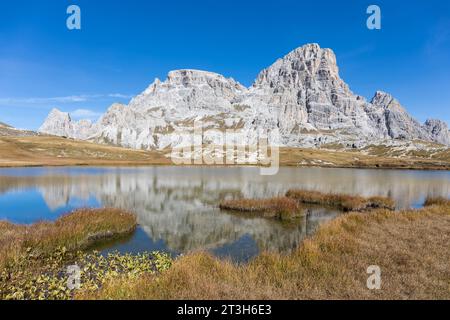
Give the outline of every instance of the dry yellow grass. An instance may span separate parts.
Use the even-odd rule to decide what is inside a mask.
[[[0,221],[0,269],[7,264],[13,264],[22,258],[26,254],[38,257],[47,255],[62,247],[69,251],[74,251],[82,249],[101,239],[112,238],[116,236],[132,232],[135,228],[137,224],[135,215],[118,209],[81,209],[60,217],[54,222],[41,222],[31,225],[17,225],[4,221]]]
[[[301,215],[303,210],[295,200],[285,197],[277,197],[279,198],[263,199],[248,199],[226,200],[221,202],[219,206],[221,210],[226,210],[258,214],[259,216],[271,218],[276,218],[281,220],[293,218]]]
[[[0,135],[0,167],[46,166],[93,165],[173,165],[170,156],[170,150],[160,151],[149,151],[135,150],[51,136],[24,136],[20,137],[10,136],[4,136]],[[358,168],[388,168],[411,169],[427,169],[450,170],[450,149],[431,153],[411,154],[401,157],[389,156],[389,148],[372,155],[363,154],[357,150],[351,151],[346,151],[319,149],[287,148],[280,148],[280,166],[304,166],[327,167]]]
[[[111,146],[103,145],[51,136],[31,136],[29,137],[0,137],[0,167],[46,166],[98,165],[148,165],[171,164],[170,160],[160,152],[154,151],[148,151],[134,150]]]
[[[437,205],[444,206],[450,206],[450,199],[442,197],[427,197],[427,198],[424,205],[427,206]]]
[[[302,166],[307,167],[311,166],[315,167],[346,168],[403,169],[438,170],[450,170],[450,148],[437,152],[425,152],[422,154],[411,153],[406,155],[400,155],[396,157],[389,155],[390,149],[383,150],[375,154],[365,154],[358,150],[349,151],[339,150],[311,149],[299,148],[280,148],[280,166]]]
[[[395,210],[395,202],[389,198],[376,196],[374,197],[365,197],[341,194],[323,193],[317,191],[297,190],[293,189],[286,192],[286,197],[294,199],[300,203],[321,205],[330,206],[346,211],[360,211],[376,209],[384,209]]]
[[[78,299],[267,299],[450,299],[450,252],[448,248],[450,241],[450,207],[437,205],[418,210],[395,211],[379,210],[367,214],[353,213],[342,216],[323,226],[294,253],[286,256],[275,254],[263,254],[247,265],[236,265],[230,262],[221,261],[207,254],[199,253],[185,256],[177,259],[169,270],[158,277],[146,276],[131,281],[118,279],[109,282],[97,293],[79,293]],[[381,290],[369,290],[365,284],[368,277],[367,268],[372,265],[378,265],[381,269]]]

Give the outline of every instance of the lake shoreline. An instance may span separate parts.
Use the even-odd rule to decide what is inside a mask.
[[[82,167],[93,166],[121,166],[128,167],[139,166],[144,167],[148,166],[213,167],[253,167],[258,165],[253,164],[233,165],[176,165],[170,159],[168,150],[158,151],[135,150],[111,145],[102,145],[90,142],[75,140],[52,136],[24,137],[0,137],[0,168],[49,167],[78,166]],[[430,151],[416,152],[399,156],[393,156],[393,150],[387,149],[375,154],[369,153],[376,151],[358,150],[344,150],[282,147],[279,150],[279,167],[318,168],[375,169],[414,170],[429,170],[450,171],[450,148],[439,149],[439,151]]]
[[[323,224],[312,234],[306,237],[292,252],[285,254],[268,251],[262,251],[246,263],[238,263],[215,256],[206,251],[192,251],[173,259],[161,252],[143,252],[136,255],[115,253],[104,256],[90,249],[92,245],[101,241],[130,234],[138,225],[137,218],[133,213],[119,209],[82,209],[62,216],[54,222],[39,222],[31,225],[13,224],[0,220],[0,276],[5,279],[0,287],[0,296],[4,299],[27,299],[50,298],[59,300],[70,299],[138,299],[259,299],[406,299],[449,298],[447,289],[449,252],[444,250],[448,243],[444,240],[450,236],[450,200],[446,197],[427,197],[423,208],[398,210],[374,206],[374,211],[366,212],[360,202],[373,201],[380,205],[391,202],[386,198],[358,198],[349,196],[292,190],[287,194],[298,202],[317,203],[327,205],[333,204],[342,207],[340,203],[350,201],[356,210],[333,219]],[[78,291],[65,287],[67,281],[64,270],[75,261],[85,270],[83,286]],[[380,267],[383,273],[383,290],[368,290],[366,286],[367,268],[374,265]],[[259,208],[266,209],[274,201],[275,209],[280,207],[278,198],[264,200]],[[253,208],[262,200],[253,200],[248,202],[238,203],[240,208]],[[425,270],[420,262],[423,258],[434,263]],[[282,210],[293,207],[288,203]]]
[[[312,236],[304,240],[301,246],[293,253],[286,255],[271,253],[262,253],[245,265],[239,265],[227,260],[221,260],[206,253],[196,252],[175,259],[169,268],[156,277],[144,274],[134,279],[115,278],[107,282],[97,291],[79,291],[74,298],[81,300],[141,300],[154,299],[177,300],[181,299],[196,300],[254,300],[289,299],[312,300],[335,299],[391,299],[395,300],[414,299],[449,299],[448,283],[450,255],[445,242],[440,238],[450,236],[450,204],[448,200],[431,198],[425,208],[395,211],[378,209],[369,214],[358,212],[347,214],[325,224]],[[378,268],[381,272],[382,278],[380,290],[373,290],[368,286],[372,268]],[[428,261],[426,269],[421,262],[425,257]],[[432,232],[439,228],[440,233]]]
[[[40,163],[32,164],[0,164],[0,169],[17,168],[39,168],[78,167],[143,167],[141,168],[150,167],[158,167],[203,168],[246,168],[250,167],[259,168],[263,168],[263,166],[239,164],[240,165],[197,165],[193,164],[185,165],[181,165],[162,163],[152,163],[130,162],[101,162],[83,163],[73,162],[68,162],[59,164],[51,163],[44,164]],[[341,166],[319,165],[306,165],[285,164],[278,166],[281,168],[311,168],[334,169],[359,169],[380,170],[429,171],[450,171],[450,165],[442,166],[388,166]]]

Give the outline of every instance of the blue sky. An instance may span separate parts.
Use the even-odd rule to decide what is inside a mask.
[[[325,1],[278,0],[274,1],[216,0],[204,1],[84,0],[17,0],[0,2],[0,120],[21,128],[37,129],[53,106],[74,113],[75,117],[95,118],[113,102],[128,102],[130,97],[143,91],[155,78],[165,79],[168,71],[183,68],[193,68],[217,72],[233,78],[248,86],[260,71],[293,49],[307,43],[314,42],[334,50],[337,56],[341,75],[353,91],[370,99],[377,89],[392,93],[420,122],[431,116],[450,122],[450,1],[353,0]],[[82,30],[69,31],[66,27],[66,8],[72,4],[79,5],[82,13]],[[368,30],[366,26],[366,9],[371,4],[379,4],[382,14],[382,30]]]

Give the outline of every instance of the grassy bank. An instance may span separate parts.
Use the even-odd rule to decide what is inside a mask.
[[[102,165],[127,166],[142,165],[166,165],[171,164],[170,158],[165,157],[161,152],[155,151],[147,151],[127,149],[115,146],[103,145],[82,141],[52,136],[9,137],[0,136],[0,167],[54,166],[76,166],[93,165],[97,166]]]
[[[298,148],[280,148],[280,166],[287,166],[316,167],[339,168],[360,168],[383,169],[439,170],[450,170],[450,148],[443,148],[438,151],[406,152],[398,153],[395,147],[375,147],[351,150],[339,150],[338,148],[334,150]]]
[[[21,259],[24,255],[32,255],[38,257],[44,257],[50,255],[58,249],[64,247],[68,251],[75,251],[83,249],[102,239],[114,238],[134,231],[137,223],[136,218],[133,214],[117,209],[82,209],[60,217],[54,222],[41,222],[31,225],[17,225],[4,221],[0,221],[0,269],[8,264],[13,264]]]
[[[297,201],[284,197],[277,197],[279,198],[263,199],[248,199],[226,200],[221,202],[219,206],[221,210],[234,211],[267,218],[274,218],[282,220],[292,219],[301,215],[303,211]]]
[[[115,146],[97,144],[88,142],[52,136],[4,136],[0,135],[0,167],[54,166],[79,166],[88,165],[129,166],[152,165],[173,165],[170,156],[170,150],[160,151],[148,151],[127,149]],[[383,147],[374,147],[362,150],[320,149],[293,148],[281,147],[280,152],[280,166],[322,167],[341,168],[378,168],[401,169],[442,170],[450,170],[450,148],[429,151],[398,153],[395,148]]]
[[[72,299],[74,292],[66,285],[70,274],[66,273],[68,265],[77,265],[80,269],[82,290],[94,291],[101,287],[103,283],[116,277],[132,278],[142,274],[152,274],[167,269],[171,262],[170,258],[163,254],[155,253],[146,253],[139,255],[122,255],[114,253],[105,257],[96,252],[88,252],[82,251],[99,241],[116,238],[131,233],[136,227],[136,218],[133,214],[116,209],[83,209],[66,215],[53,222],[41,222],[28,226],[12,224],[8,222],[0,222],[0,299]]]
[[[425,202],[425,206],[439,205],[442,206],[449,206],[450,208],[450,199],[445,198],[441,197],[427,197],[426,201]]]
[[[365,214],[353,213],[342,216],[322,226],[313,237],[305,241],[295,253],[286,256],[277,254],[263,254],[247,265],[238,265],[222,261],[202,253],[188,255],[177,259],[169,270],[156,278],[152,275],[141,276],[131,280],[118,278],[106,283],[100,291],[79,293],[78,299],[450,299],[450,251],[448,247],[450,240],[450,205],[433,205],[423,209],[398,211],[378,210]],[[377,265],[381,268],[382,285],[380,290],[369,290],[366,285],[368,275],[367,268],[372,265]]]
[[[395,210],[395,202],[390,198],[375,196],[377,197],[365,197],[342,194],[324,193],[316,191],[299,190],[293,189],[286,192],[286,197],[294,199],[300,203],[308,204],[321,205],[333,207],[346,211],[362,211],[376,209],[382,209]]]

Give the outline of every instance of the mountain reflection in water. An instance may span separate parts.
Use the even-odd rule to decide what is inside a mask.
[[[30,223],[44,219],[54,219],[62,213],[84,206],[98,206],[122,208],[136,213],[140,227],[136,234],[125,241],[109,245],[107,250],[116,249],[123,251],[161,250],[176,254],[197,250],[208,250],[219,256],[230,257],[236,261],[246,260],[262,251],[288,252],[297,247],[304,237],[313,233],[320,223],[335,218],[339,212],[323,208],[308,208],[306,215],[292,223],[283,223],[268,219],[252,218],[218,211],[217,204],[225,198],[261,198],[283,195],[290,187],[327,192],[337,192],[367,196],[377,195],[393,197],[399,208],[420,206],[427,195],[446,196],[450,194],[450,172],[379,170],[300,168],[281,168],[277,176],[259,176],[259,168],[245,167],[238,168],[200,167],[99,168],[38,168],[0,169],[0,218],[20,223]]]

